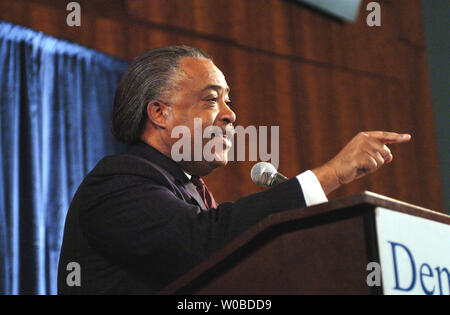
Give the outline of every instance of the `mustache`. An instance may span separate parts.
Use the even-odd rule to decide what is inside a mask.
[[[236,132],[234,127],[233,125],[229,125],[225,127],[214,126],[210,126],[206,128],[211,128],[213,129],[211,133],[212,137],[219,136],[225,137],[230,140],[234,136]]]

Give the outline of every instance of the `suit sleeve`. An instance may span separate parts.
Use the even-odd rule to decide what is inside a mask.
[[[109,193],[99,198],[96,203],[80,212],[80,222],[83,232],[89,244],[104,255],[129,266],[144,274],[164,274],[164,277],[175,279],[268,215],[306,205],[298,180],[294,178],[267,190],[245,197],[235,202],[227,202],[220,204],[218,208],[200,212],[200,208],[182,200],[166,187],[149,183],[137,183]]]

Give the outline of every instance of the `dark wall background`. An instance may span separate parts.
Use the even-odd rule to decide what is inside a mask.
[[[435,116],[437,137],[444,194],[445,209],[450,213],[450,134],[449,130],[450,126],[450,96],[449,92],[450,72],[450,32],[450,2],[447,0],[436,0],[430,1],[422,0],[424,22],[428,61],[431,82],[432,100]]]
[[[0,18],[79,43],[124,59],[130,60],[149,48],[172,44],[185,44],[198,46],[210,53],[227,77],[240,125],[279,125],[281,142],[280,151],[280,171],[291,177],[327,161],[360,130],[389,130],[412,133],[413,141],[409,144],[391,147],[395,157],[392,164],[376,173],[339,189],[330,198],[368,190],[437,210],[443,209],[440,171],[424,38],[420,0],[382,0],[382,27],[371,28],[366,25],[366,4],[370,1],[364,1],[358,21],[354,24],[343,23],[291,1],[281,0],[100,0],[78,1],[82,8],[82,27],[70,27],[66,25],[66,6],[69,1],[61,0],[0,0]],[[234,200],[246,194],[260,190],[250,181],[249,172],[254,162],[233,162],[228,166],[215,172],[206,179],[218,201]]]

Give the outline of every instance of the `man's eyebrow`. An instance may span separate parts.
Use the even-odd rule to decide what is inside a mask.
[[[224,89],[224,87],[219,85],[209,84],[211,85],[209,85],[204,88],[203,88],[201,92],[212,89],[217,91],[220,90]],[[225,92],[229,93],[230,91],[230,87],[228,86],[225,87]]]

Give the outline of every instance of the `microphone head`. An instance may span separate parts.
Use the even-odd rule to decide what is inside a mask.
[[[266,162],[259,162],[254,165],[251,170],[251,177],[253,182],[258,185],[263,186],[269,186],[269,183],[271,179],[277,172],[276,168],[270,163]]]

